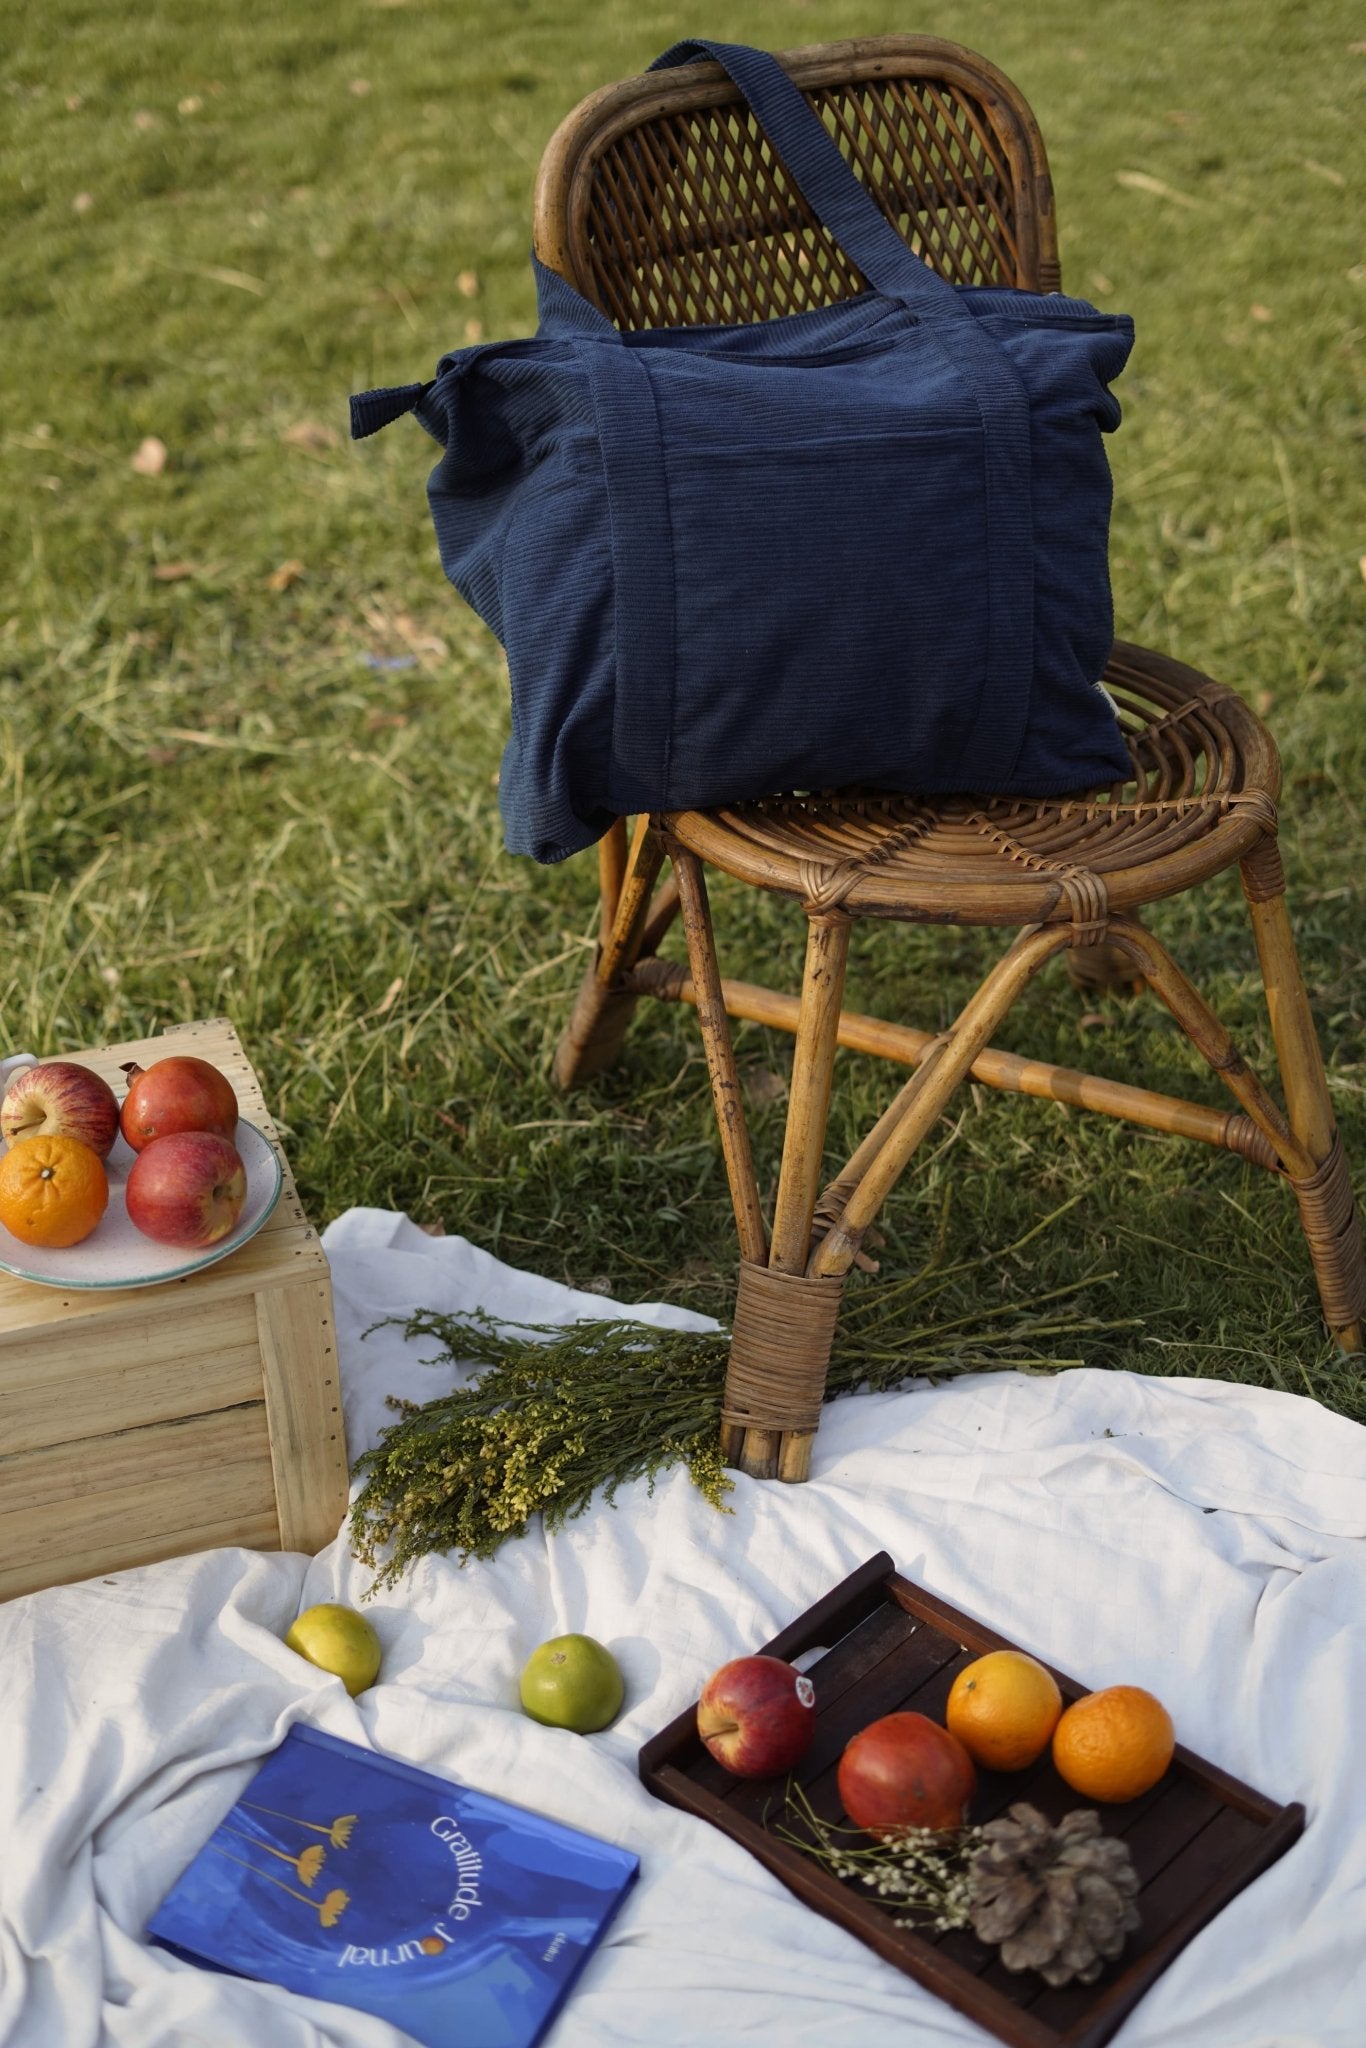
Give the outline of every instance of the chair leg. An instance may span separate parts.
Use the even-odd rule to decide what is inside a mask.
[[[808,1269],[813,1276],[846,1274],[888,1195],[1003,1018],[1047,960],[1070,943],[1070,928],[1061,924],[1023,929],[970,999],[952,1029],[937,1042],[845,1168],[836,1185],[852,1189],[841,1213],[813,1254]]]
[[[772,1239],[765,1275],[742,1274],[726,1391],[723,1449],[750,1475],[799,1482],[807,1479],[844,1278],[807,1278],[814,1217],[823,1174],[823,1158],[851,926],[848,914],[838,911],[809,913],[807,947]],[[771,1418],[746,1422],[736,1451],[735,1438],[746,1410],[753,1411],[760,1393]],[[748,1314],[752,1296],[763,1321]],[[782,1387],[776,1406],[787,1413],[773,1416],[774,1395]]]
[[[1228,1032],[1160,943],[1134,920],[1120,917],[1110,920],[1109,940],[1127,951],[1206,1061],[1225,1083],[1272,1146],[1297,1197],[1327,1321],[1343,1350],[1361,1350],[1363,1309],[1366,1305],[1366,1264],[1345,1164],[1332,1117],[1322,1065],[1284,909],[1282,895],[1260,899],[1265,905],[1281,900],[1281,909],[1254,919],[1269,999],[1274,986],[1273,1029],[1291,1108],[1289,1120],[1247,1064]]]
[[[618,1054],[639,997],[638,993],[619,986],[621,977],[633,967],[660,920],[650,915],[651,892],[665,857],[662,844],[644,817],[639,819],[628,856],[625,823],[619,819],[599,846],[601,938],[593,961],[583,978],[568,1022],[555,1052],[552,1071],[556,1084],[568,1092],[609,1067]]]
[[[802,1480],[807,1474],[845,1278],[883,1201],[997,1024],[1044,962],[1070,941],[1067,928],[1023,931],[968,1005],[953,1032],[938,1043],[827,1193],[839,1192],[841,1214],[811,1252],[848,943],[848,919],[841,913],[811,915],[788,1119],[770,1257],[764,1269],[742,1261],[725,1401],[723,1451],[755,1476]]]
[[[763,1217],[708,906],[703,866],[692,852],[670,845],[681,901],[691,974],[740,1244],[740,1272],[723,1406],[722,1454],[751,1476],[799,1481],[807,1478],[844,1275],[811,1281],[805,1271],[819,1186],[851,920],[842,912],[811,915],[786,1131],[771,1249]]]
[[[669,848],[679,888],[684,929],[719,1133],[736,1222],[742,1259],[761,1265],[766,1262],[768,1243],[716,954],[703,868],[696,856],[674,844]]]
[[[1315,1162],[1314,1174],[1292,1180],[1328,1326],[1339,1347],[1346,1353],[1362,1352],[1366,1307],[1366,1264],[1358,1215],[1336,1125],[1321,1052],[1298,959],[1286,903],[1284,875],[1275,839],[1268,835],[1241,868],[1255,938],[1290,1125]]]

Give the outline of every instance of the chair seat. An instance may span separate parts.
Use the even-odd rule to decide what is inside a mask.
[[[1181,891],[1250,855],[1264,833],[1275,830],[1281,768],[1271,735],[1236,693],[1182,663],[1124,643],[1116,643],[1104,680],[1119,709],[1132,764],[1131,778],[1103,789],[1044,800],[962,796],[926,798],[869,790],[783,795],[718,810],[671,812],[661,821],[670,836],[704,860],[753,885],[796,897],[810,908],[898,920],[977,925],[1073,922],[1082,941],[1093,926],[1098,937],[1107,916]]]

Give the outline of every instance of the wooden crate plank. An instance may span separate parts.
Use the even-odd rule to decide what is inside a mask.
[[[0,1445],[6,1455],[238,1406],[263,1399],[259,1344],[253,1302],[243,1297],[188,1315],[176,1309],[136,1323],[125,1317],[111,1319],[96,1345],[73,1345],[69,1331],[49,1328],[23,1345],[0,1346]]]
[[[330,1283],[316,1278],[258,1293],[256,1307],[264,1391],[283,1547],[314,1553],[335,1538],[346,1510],[349,1475]]]
[[[243,1116],[263,1132],[281,1160],[282,1192],[271,1217],[248,1243],[217,1264],[152,1289],[52,1289],[0,1274],[0,1597],[111,1566],[125,1566],[224,1541],[315,1550],[334,1536],[345,1512],[348,1472],[335,1349],[329,1265],[301,1204],[255,1073],[229,1020],[218,1018],[172,1028],[158,1037],[66,1053],[126,1092],[125,1067],[183,1053],[206,1059],[230,1079]],[[196,1481],[184,1482],[187,1459]]]
[[[264,1403],[0,1459],[0,1598],[20,1590],[203,1548],[211,1540],[278,1548],[278,1523]]]
[[[46,1548],[41,1555],[19,1563],[9,1559],[0,1564],[0,1602],[55,1587],[225,1546],[273,1551],[281,1549],[273,1504],[246,1515],[238,1503],[220,1522],[197,1519],[191,1528],[169,1526],[139,1534],[135,1520],[122,1521],[117,1533],[103,1539],[94,1535],[79,1549],[67,1554],[58,1547]]]
[[[163,1423],[0,1458],[0,1531],[11,1543],[14,1537],[6,1519],[43,1507],[97,1500],[110,1493],[163,1484],[187,1473],[205,1483],[220,1470],[259,1465],[269,1486],[269,1440],[263,1401],[208,1415]],[[7,1544],[0,1540],[0,1556]]]

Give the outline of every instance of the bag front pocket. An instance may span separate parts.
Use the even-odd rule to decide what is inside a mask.
[[[670,450],[666,459],[676,575],[677,676],[667,804],[704,806],[794,787],[833,787],[860,782],[930,792],[971,783],[971,746],[985,683],[988,594],[963,602],[963,563],[987,560],[986,495],[981,438],[970,430],[954,428],[857,439],[808,439],[796,445]]]

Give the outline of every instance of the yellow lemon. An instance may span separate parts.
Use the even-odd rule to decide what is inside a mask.
[[[520,1704],[529,1717],[542,1724],[587,1733],[603,1729],[617,1716],[623,1703],[624,1687],[621,1671],[608,1649],[584,1634],[566,1634],[541,1644],[527,1661],[520,1678]]]
[[[352,1698],[374,1683],[380,1670],[381,1644],[371,1623],[354,1609],[340,1603],[320,1603],[301,1613],[284,1638],[287,1645],[315,1666],[339,1677]]]

